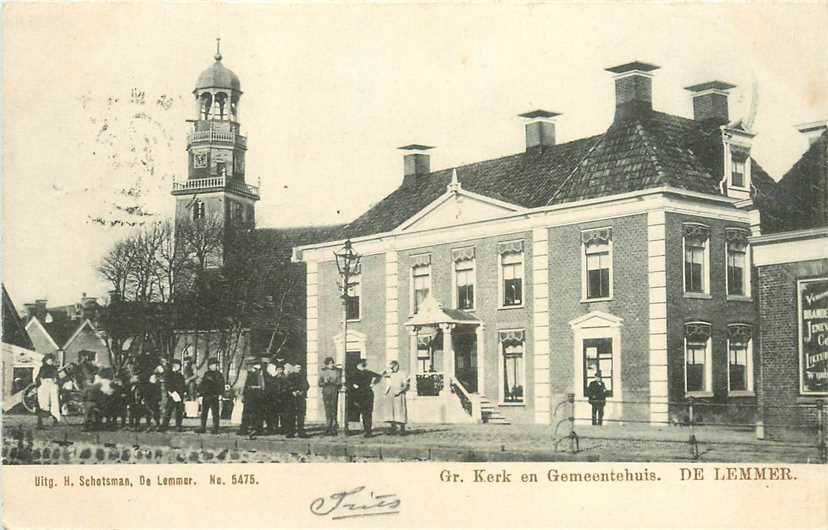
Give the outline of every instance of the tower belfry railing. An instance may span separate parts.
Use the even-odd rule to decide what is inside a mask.
[[[183,194],[216,190],[234,191],[241,194],[257,199],[259,198],[259,187],[245,183],[237,179],[230,178],[222,176],[197,179],[190,179],[183,182],[173,182],[173,194]]]

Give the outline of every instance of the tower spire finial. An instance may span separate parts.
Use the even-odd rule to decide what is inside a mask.
[[[215,59],[216,61],[220,61],[222,60],[222,56],[220,50],[220,44],[221,38],[217,36],[216,41],[217,42],[216,49]]]

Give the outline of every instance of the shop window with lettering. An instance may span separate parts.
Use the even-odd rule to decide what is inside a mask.
[[[799,280],[797,284],[797,316],[799,332],[799,366],[800,392],[804,395],[817,395],[824,396],[828,395],[828,277]]]
[[[583,298],[587,300],[606,299],[612,297],[612,232],[610,228],[605,228],[582,232],[583,263],[582,278],[582,286]]]
[[[728,325],[728,388],[729,392],[752,392],[752,326],[741,324]]]
[[[502,372],[503,377],[501,391],[503,403],[523,403],[525,399],[525,330],[507,330],[499,332],[499,340],[501,352]]]
[[[683,225],[684,267],[684,293],[703,294],[709,293],[708,269],[709,265],[709,248],[710,230],[706,225],[688,224]]]
[[[701,322],[693,322],[685,324],[684,348],[685,358],[685,390],[687,394],[709,392],[712,388],[711,327],[709,323]]]

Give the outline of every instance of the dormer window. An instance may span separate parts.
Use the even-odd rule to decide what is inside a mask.
[[[746,189],[748,186],[748,166],[750,163],[747,152],[735,148],[731,150],[730,161],[730,186],[734,188],[739,188]]]
[[[746,159],[742,159],[734,157],[733,159],[731,175],[731,186],[743,188],[745,187]]]
[[[722,190],[727,196],[739,199],[749,199],[751,187],[751,166],[750,151],[753,134],[737,128],[731,128],[724,131],[724,176],[722,180]]]

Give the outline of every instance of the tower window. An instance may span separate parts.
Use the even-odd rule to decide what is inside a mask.
[[[194,221],[201,219],[205,217],[205,204],[201,200],[197,200],[193,203],[192,212],[192,217]]]

